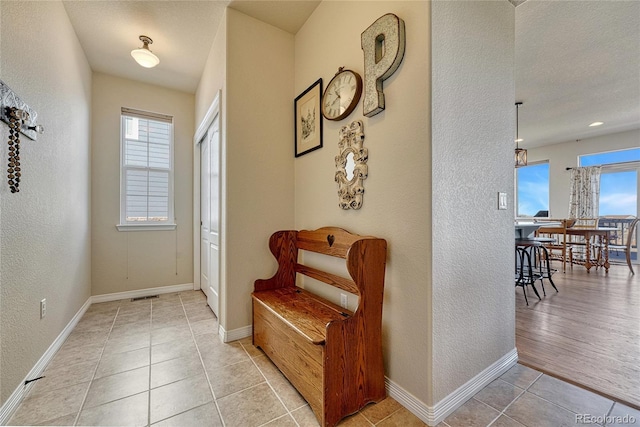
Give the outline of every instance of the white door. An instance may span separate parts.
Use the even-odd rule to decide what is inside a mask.
[[[219,121],[216,116],[200,144],[201,156],[201,204],[201,252],[201,288],[207,297],[207,303],[218,317],[219,305],[219,270],[220,260],[219,205],[220,164]]]

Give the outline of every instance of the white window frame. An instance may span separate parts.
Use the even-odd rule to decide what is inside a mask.
[[[121,111],[120,128],[120,222],[115,227],[120,231],[160,231],[175,230],[177,226],[175,222],[174,205],[174,125],[172,116],[156,113],[154,113],[122,107]],[[165,221],[126,221],[126,171],[130,169],[153,171],[159,169],[152,167],[131,167],[125,165],[126,117],[135,117],[147,120],[152,120],[164,122],[170,124],[170,154],[168,208],[168,219]]]

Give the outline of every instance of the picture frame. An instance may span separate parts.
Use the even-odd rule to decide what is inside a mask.
[[[294,153],[296,158],[323,147],[323,119],[321,110],[322,88],[322,77],[310,86],[296,98],[294,102],[294,122],[295,142]]]

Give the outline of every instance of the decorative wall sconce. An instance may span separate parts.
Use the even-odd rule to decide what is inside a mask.
[[[38,134],[44,133],[44,127],[36,123],[37,113],[19,98],[5,83],[0,80],[0,119],[9,125],[8,156],[8,162],[7,177],[9,187],[12,193],[19,192],[19,187],[21,175],[20,158],[20,133],[35,141]]]
[[[516,141],[515,158],[515,167],[527,166],[527,149],[520,149],[518,143],[524,140],[519,138],[519,119],[518,112],[519,108],[524,102],[516,102],[516,136],[515,143]]]
[[[139,38],[143,43],[142,47],[131,51],[131,55],[140,66],[147,68],[152,68],[158,65],[160,61],[158,57],[150,51],[149,46],[153,41],[149,36],[140,35]]]
[[[366,163],[368,159],[368,149],[363,147],[364,137],[362,121],[358,120],[342,127],[339,132],[340,137],[339,142],[339,155],[335,157],[335,162],[337,170],[335,174],[335,180],[338,185],[339,206],[343,209],[360,209],[362,205],[364,192],[363,181],[368,175],[368,167]]]

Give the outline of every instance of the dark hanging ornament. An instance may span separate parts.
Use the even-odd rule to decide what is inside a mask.
[[[11,108],[9,114],[9,124],[10,134],[8,143],[9,147],[7,178],[9,187],[12,193],[19,192],[19,184],[21,175],[19,151],[20,145],[20,130],[25,121],[24,112],[15,108]]]

